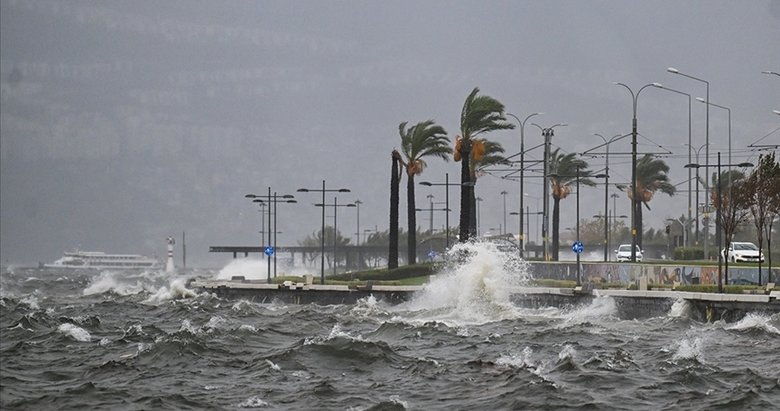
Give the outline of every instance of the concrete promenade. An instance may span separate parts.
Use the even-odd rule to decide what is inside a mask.
[[[618,316],[625,319],[646,318],[666,315],[676,302],[685,302],[691,318],[704,322],[720,320],[737,321],[752,311],[771,314],[780,313],[780,291],[772,291],[767,294],[723,294],[654,290],[645,291],[641,290],[561,288],[539,287],[516,287],[511,290],[511,301],[518,306],[533,308],[546,307],[572,308],[591,304],[594,299],[608,297],[614,299]],[[354,304],[360,299],[372,296],[378,300],[393,304],[410,300],[416,292],[422,290],[425,286],[390,286],[370,285],[352,288],[345,285],[324,285],[286,282],[282,284],[267,284],[263,282],[246,280],[240,277],[229,280],[193,280],[187,286],[202,292],[209,292],[225,298],[240,298],[263,303],[280,302],[290,304]]]

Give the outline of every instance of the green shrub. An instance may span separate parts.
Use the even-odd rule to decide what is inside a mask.
[[[674,250],[673,256],[674,260],[704,260],[704,251],[702,247],[679,247]]]

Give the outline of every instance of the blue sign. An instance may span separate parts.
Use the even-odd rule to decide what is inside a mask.
[[[580,254],[584,251],[584,247],[582,243],[579,241],[575,241],[572,245],[571,247],[573,252],[577,253],[575,254]]]
[[[275,253],[275,251],[274,247],[270,246],[269,246],[265,248],[264,253],[268,256],[270,257],[271,256]]]
[[[432,260],[437,256],[437,253],[435,251],[431,250],[427,255],[431,261]]]

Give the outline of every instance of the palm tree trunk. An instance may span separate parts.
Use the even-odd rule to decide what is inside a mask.
[[[475,186],[471,186],[470,193],[470,202],[471,210],[470,208],[469,226],[469,230],[473,237],[476,238],[478,237],[477,224],[477,204],[475,190]],[[477,178],[471,177],[471,181],[475,183]]]
[[[398,268],[398,246],[399,234],[398,230],[399,222],[399,200],[400,182],[399,167],[400,159],[396,157],[397,152],[393,152],[391,159],[392,163],[391,174],[390,207],[389,238],[388,269]]]
[[[553,196],[553,212],[552,219],[553,217],[552,238],[552,261],[559,261],[559,233],[560,213],[559,206],[560,202],[560,198]]]
[[[635,212],[637,235],[637,240],[636,244],[638,245],[640,250],[642,250],[643,228],[642,201],[635,202]]]
[[[416,264],[416,218],[414,180],[414,175],[407,173],[407,202],[408,238],[407,248],[408,256],[408,264]]]
[[[470,221],[471,215],[471,199],[473,196],[473,186],[462,185],[470,181],[470,167],[469,163],[470,157],[470,142],[463,140],[461,147],[461,190],[459,228],[459,242],[467,242],[472,234]]]

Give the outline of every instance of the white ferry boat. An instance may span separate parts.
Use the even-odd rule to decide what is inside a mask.
[[[73,251],[75,252],[65,252],[62,258],[52,263],[43,265],[44,268],[71,268],[94,269],[157,269],[162,267],[161,262],[156,259],[141,255],[129,254],[109,254],[102,252]]]

